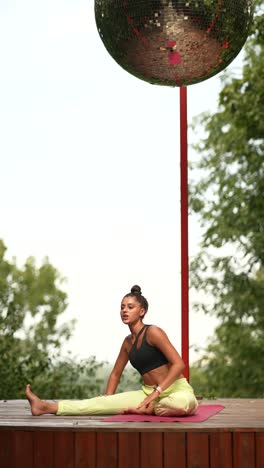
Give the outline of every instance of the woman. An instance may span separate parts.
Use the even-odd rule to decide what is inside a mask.
[[[105,395],[79,401],[69,400],[71,401],[47,402],[39,399],[31,390],[28,384],[26,390],[26,395],[29,401],[33,415],[51,414],[62,415],[83,415],[114,414],[123,413],[154,414],[162,416],[172,416],[194,414],[198,405],[192,388],[182,374],[185,366],[180,356],[169,340],[164,331],[156,326],[143,324],[143,320],[148,309],[148,302],[142,294],[140,286],[133,286],[130,293],[125,295],[121,304],[121,318],[124,324],[128,325],[131,333],[125,338],[112,371],[109,377]],[[142,376],[144,384],[139,390],[115,394],[119,382],[123,371],[128,361],[137,369]]]

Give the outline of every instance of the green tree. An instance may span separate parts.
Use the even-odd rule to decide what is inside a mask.
[[[123,392],[127,391],[136,390],[142,386],[143,382],[141,375],[131,366],[127,366],[124,370],[117,388],[117,392]],[[104,393],[105,391],[108,379],[113,367],[113,365],[109,363],[104,363],[104,364],[97,373],[97,375],[101,380],[101,393]]]
[[[102,381],[100,374],[100,370],[103,365],[103,363],[96,360],[95,356],[88,357],[90,358],[79,360],[71,356],[61,359],[58,358],[51,362],[49,367],[46,371],[43,380],[43,375],[38,375],[34,380],[34,391],[43,398],[62,399],[80,399],[93,397],[101,393]]]
[[[63,279],[57,270],[45,259],[40,267],[36,267],[35,258],[28,258],[22,268],[18,267],[15,258],[10,261],[6,257],[6,247],[0,239],[0,386],[0,399],[6,399],[19,398],[23,397],[26,383],[30,382],[35,390],[49,398],[73,397],[94,394],[99,388],[99,383],[96,378],[96,371],[99,365],[94,358],[79,362],[71,358],[61,359],[60,355],[63,344],[70,338],[74,325],[73,321],[58,326],[58,320],[67,307],[67,295],[61,288]]]
[[[197,214],[203,228],[203,234],[200,253],[191,266],[191,277],[193,286],[198,290],[202,290],[212,299],[206,303],[195,304],[197,308],[216,315],[220,321],[214,337],[196,367],[204,370],[210,392],[220,396],[231,397],[264,397],[264,211],[264,80],[263,76],[264,62],[264,20],[263,1],[259,1],[250,36],[245,47],[244,63],[241,76],[230,76],[226,73],[223,82],[223,87],[220,93],[218,111],[213,115],[205,114],[197,120],[205,128],[206,136],[196,147],[203,157],[195,164],[201,175],[200,181],[192,186],[190,193],[190,205]]]

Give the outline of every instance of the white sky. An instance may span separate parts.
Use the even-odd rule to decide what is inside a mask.
[[[92,1],[72,0],[0,0],[0,132],[0,186],[1,208],[0,236],[8,247],[9,256],[16,256],[20,265],[29,256],[35,256],[40,263],[46,255],[67,279],[66,289],[69,296],[69,307],[63,319],[77,318],[77,324],[73,337],[67,348],[80,357],[87,357],[93,354],[99,359],[114,361],[127,330],[119,319],[120,301],[133,284],[139,284],[150,305],[146,321],[163,327],[180,352],[180,265],[179,144],[179,90],[150,85],[130,75],[117,65],[106,51],[96,30]],[[204,111],[216,109],[220,83],[219,76],[188,88],[188,120]],[[216,323],[214,319],[194,312],[190,309],[190,345],[204,346]],[[196,252],[199,239],[199,225],[190,218],[190,257]],[[240,66],[240,54],[231,67]],[[197,355],[191,350],[191,362]],[[189,130],[189,142],[194,137]],[[190,302],[195,299],[191,291]]]

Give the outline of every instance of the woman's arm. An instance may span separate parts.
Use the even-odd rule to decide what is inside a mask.
[[[157,383],[161,388],[161,390],[164,390],[170,386],[175,380],[179,378],[185,368],[185,365],[181,357],[172,344],[169,339],[165,332],[161,328],[154,326],[150,326],[148,332],[147,339],[150,345],[155,346],[165,355],[170,365],[168,373],[166,377],[160,382]]]
[[[128,361],[127,342],[127,338],[126,338],[123,343],[120,350],[118,357],[108,379],[105,395],[113,395],[115,392],[120,380],[121,376],[126,365]]]

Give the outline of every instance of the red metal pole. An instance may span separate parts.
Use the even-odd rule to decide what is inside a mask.
[[[180,87],[180,159],[181,199],[181,306],[182,348],[182,358],[186,366],[184,374],[187,380],[189,380],[189,273],[188,250],[188,152],[187,129],[187,87]]]

